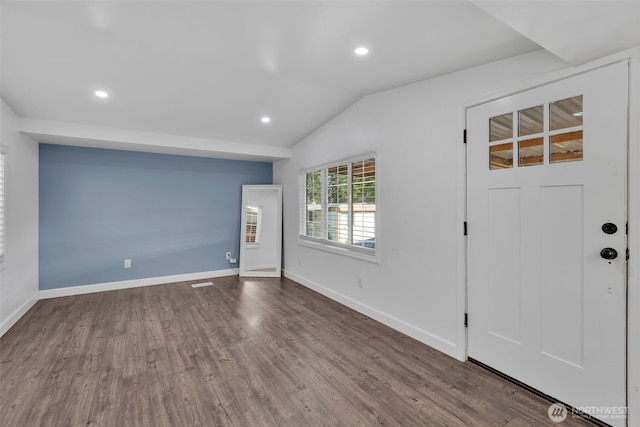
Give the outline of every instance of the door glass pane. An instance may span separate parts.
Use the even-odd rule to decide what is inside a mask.
[[[543,132],[543,105],[538,106],[519,111],[519,136],[524,136]]]
[[[554,102],[550,104],[550,130],[556,130],[571,127],[583,125],[583,95],[578,96],[567,99]]]
[[[513,137],[513,113],[508,113],[506,114],[490,118],[490,142],[508,139]]]
[[[513,143],[507,143],[503,144],[495,145],[490,147],[490,170],[498,169],[513,168]]]
[[[536,138],[519,142],[519,167],[527,166],[540,165],[544,163],[544,154],[543,150],[544,144],[544,138]]]
[[[574,161],[582,161],[583,157],[583,131],[578,131],[576,132],[572,132],[551,136],[550,141],[550,162],[553,163],[569,162]]]

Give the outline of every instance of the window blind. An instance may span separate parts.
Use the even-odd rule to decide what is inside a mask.
[[[375,153],[369,154],[329,163],[319,167],[300,170],[300,238],[331,246],[336,246],[371,255],[375,254],[376,244],[376,162]]]

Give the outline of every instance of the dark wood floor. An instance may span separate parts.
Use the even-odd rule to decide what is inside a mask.
[[[215,286],[192,288],[188,282],[92,294],[39,301],[0,341],[0,422],[2,426],[219,426],[393,425],[406,426],[495,426],[552,425],[547,416],[548,402],[472,364],[460,362],[286,279],[242,279],[232,277],[212,279]],[[585,425],[585,421],[568,418],[562,425]]]

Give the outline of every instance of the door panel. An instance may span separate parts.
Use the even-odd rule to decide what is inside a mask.
[[[627,63],[617,63],[472,108],[467,111],[468,142],[467,146],[468,286],[468,352],[470,356],[572,406],[579,407],[619,407],[625,405],[626,237],[625,233],[626,215]],[[620,254],[613,260],[604,259],[599,252],[609,246]],[[602,225],[609,222],[616,224],[619,231],[610,235],[602,231]],[[608,424],[623,425],[620,419],[604,419]]]
[[[583,256],[584,250],[582,238],[584,228],[582,219],[583,205],[583,186],[572,186],[541,187],[541,279],[540,283],[542,299],[541,310],[541,331],[554,331],[554,333],[542,333],[541,353],[578,367],[582,367],[583,348],[582,331],[583,307],[582,300],[576,296],[583,295]],[[563,286],[556,286],[559,282]]]
[[[489,250],[492,255],[489,259],[489,284],[491,293],[490,324],[490,333],[517,344],[520,344],[520,312],[521,290],[519,265],[521,256],[520,251],[520,215],[514,215],[510,213],[519,211],[520,201],[520,192],[518,188],[502,188],[489,191]]]

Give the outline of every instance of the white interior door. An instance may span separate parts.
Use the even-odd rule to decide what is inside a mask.
[[[472,108],[467,111],[468,142],[467,146],[468,283],[468,355],[575,408],[620,408],[626,405],[625,377],[626,305],[626,228],[627,62],[614,64]],[[587,409],[609,424],[624,425],[625,420]]]

